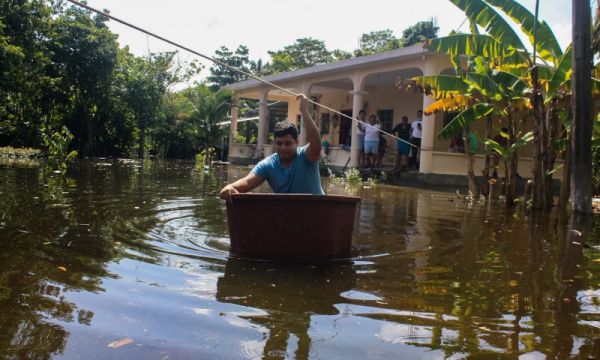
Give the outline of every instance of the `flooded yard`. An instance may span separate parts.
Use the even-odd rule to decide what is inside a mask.
[[[352,259],[317,264],[281,264],[230,258],[225,206],[217,196],[221,185],[245,174],[248,168],[217,168],[210,172],[199,171],[187,162],[80,161],[70,169],[65,180],[35,168],[0,168],[0,358],[131,359],[300,359],[493,358],[556,359],[600,357],[600,217],[578,219],[469,204],[453,193],[380,185],[369,188],[347,189],[342,185],[324,185],[327,194],[355,194],[362,198],[356,215]]]

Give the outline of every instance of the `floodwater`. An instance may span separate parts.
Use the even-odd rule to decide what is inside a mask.
[[[495,358],[522,359],[600,357],[600,218],[570,219],[470,205],[452,193],[388,186],[347,190],[342,185],[326,186],[327,193],[354,193],[363,198],[355,220],[353,259],[343,262],[286,265],[229,258],[225,207],[216,194],[224,182],[242,176],[248,168],[218,168],[210,172],[195,170],[192,164],[92,160],[75,164],[64,180],[35,168],[0,168],[0,358],[29,359],[61,358],[70,359],[388,359]]]

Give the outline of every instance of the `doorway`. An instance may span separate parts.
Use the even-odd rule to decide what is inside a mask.
[[[341,117],[340,119],[339,144],[342,145],[342,144],[349,145],[351,144],[351,138],[352,120],[345,117]],[[341,110],[340,112],[347,116],[352,117],[352,110]]]

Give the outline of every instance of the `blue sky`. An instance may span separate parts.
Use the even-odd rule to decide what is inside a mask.
[[[448,0],[361,0],[332,1],[328,0],[299,2],[287,0],[226,0],[222,1],[156,0],[88,0],[90,6],[109,9],[111,14],[209,55],[213,55],[215,50],[222,45],[235,49],[240,43],[249,47],[251,58],[269,60],[267,51],[279,49],[301,37],[311,37],[324,40],[329,49],[341,49],[350,51],[358,47],[358,40],[362,33],[390,28],[399,36],[405,28],[419,21],[434,17],[440,27],[440,36],[458,28],[465,19],[464,14]],[[571,42],[571,0],[540,0],[540,17],[549,23],[563,48]],[[114,22],[109,26],[118,34],[121,45],[129,45],[134,54],[138,55],[174,49],[169,46]],[[533,11],[535,0],[520,0],[521,4]],[[180,60],[189,60],[193,56],[181,53]],[[468,30],[465,22],[462,30]]]

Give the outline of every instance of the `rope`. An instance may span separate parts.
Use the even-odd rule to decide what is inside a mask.
[[[251,78],[270,86],[296,97],[302,95],[284,88],[271,82],[246,71],[230,65],[213,57],[205,55],[192,49],[132,24],[126,21],[120,19],[112,15],[99,10],[88,5],[75,0],[66,0],[69,2],[77,6],[81,7],[134,29],[160,40],[196,55],[210,61],[245,75]],[[317,102],[307,97],[308,102],[321,107],[333,113],[359,123],[373,128],[382,133],[407,144],[413,147],[418,148],[417,146],[409,142],[383,130],[375,127],[366,122],[351,117],[327,106]]]

